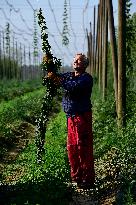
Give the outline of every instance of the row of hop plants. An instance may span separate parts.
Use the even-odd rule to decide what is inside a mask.
[[[20,63],[13,59],[9,59],[9,57],[5,56],[0,58],[0,79],[2,80],[7,79],[5,80],[10,80],[14,79],[18,80],[23,81],[30,79],[35,79],[39,77],[41,77],[41,72],[39,68],[40,66],[35,65],[35,66],[30,64],[28,65],[24,64],[20,65]]]
[[[41,82],[41,81],[38,77],[37,79],[33,79],[22,81],[18,81],[17,79],[7,80],[8,79],[1,80],[0,85],[0,103],[4,101],[6,101],[14,99],[16,97],[22,96],[23,95],[29,92],[31,92],[42,87]]]

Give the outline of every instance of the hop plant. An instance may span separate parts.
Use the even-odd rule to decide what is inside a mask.
[[[67,1],[65,0],[64,3],[64,8],[63,19],[63,23],[64,27],[63,25],[62,38],[63,36],[62,40],[62,44],[66,46],[68,46],[69,42],[68,35],[69,37],[69,31],[67,21],[68,17],[67,10]]]
[[[54,96],[56,96],[57,92],[57,87],[51,80],[46,77],[43,77],[43,85],[46,86],[46,92],[43,98],[42,106],[40,115],[39,119],[36,120],[37,125],[36,128],[36,138],[35,142],[37,147],[37,158],[38,162],[42,162],[42,157],[44,153],[45,155],[44,143],[45,145],[45,138],[47,123],[49,118],[49,114],[51,110],[52,106],[52,101]],[[42,9],[40,7],[38,14],[37,13],[38,19],[38,23],[41,29],[42,48],[44,55],[42,63],[42,70],[46,72],[44,73],[51,72],[58,73],[61,66],[61,60],[54,57],[52,53],[51,52],[51,47],[48,41],[47,27],[46,24],[45,19],[42,13]]]

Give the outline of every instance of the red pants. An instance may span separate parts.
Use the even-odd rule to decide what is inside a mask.
[[[83,182],[84,180],[88,183],[94,183],[95,177],[94,167],[93,148],[93,144],[92,125],[92,114],[91,112],[87,112],[81,115],[77,115],[73,117],[69,117],[68,120],[68,135],[67,144],[68,156],[71,168],[71,179],[77,182]]]

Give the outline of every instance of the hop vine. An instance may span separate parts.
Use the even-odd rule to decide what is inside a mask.
[[[69,37],[69,31],[67,21],[68,17],[67,8],[67,1],[65,0],[64,2],[64,6],[63,21],[63,25],[62,38],[63,36],[62,40],[62,44],[66,46],[68,46],[69,42],[68,35]]]
[[[10,24],[8,22],[6,25],[6,38],[5,36],[6,42],[6,53],[9,54],[10,46]]]
[[[44,146],[45,142],[45,138],[47,123],[49,119],[49,115],[52,108],[52,102],[53,98],[57,93],[57,89],[58,87],[48,78],[44,76],[43,79],[43,85],[46,86],[46,92],[43,98],[43,99],[40,116],[39,119],[36,120],[37,125],[36,128],[36,138],[35,142],[37,147],[37,160],[38,162],[42,162],[43,155],[45,154],[45,150]],[[51,47],[48,41],[48,39],[47,28],[45,19],[42,13],[42,9],[40,7],[38,14],[37,13],[38,19],[38,23],[40,27],[41,31],[42,47],[42,48],[44,55],[42,63],[42,70],[46,72],[43,73],[51,72],[58,73],[61,66],[61,61],[62,60],[55,58],[51,52]]]
[[[34,31],[33,38],[33,42],[34,46],[33,44],[34,48],[34,52],[33,50],[34,58],[34,65],[37,65],[38,63],[38,39],[37,28],[37,24],[36,17],[37,19],[36,14],[36,12],[38,11],[34,10]]]

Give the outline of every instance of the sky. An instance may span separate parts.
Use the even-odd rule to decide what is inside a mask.
[[[7,22],[10,22],[10,27],[17,41],[19,42],[27,48],[31,47],[31,52],[33,52],[33,35],[32,35],[34,28],[34,17],[33,13],[34,13],[33,9],[37,9],[42,8],[43,14],[46,20],[46,24],[48,28],[49,36],[49,42],[51,46],[53,55],[58,58],[62,59],[62,65],[71,65],[73,58],[77,52],[87,53],[87,48],[86,29],[90,32],[90,21],[93,27],[93,19],[94,5],[97,13],[97,7],[100,0],[67,0],[67,12],[68,16],[67,23],[69,31],[69,35],[68,37],[69,41],[69,45],[67,47],[62,44],[62,36],[61,34],[64,26],[63,22],[64,4],[64,0],[0,0],[0,32],[4,29]],[[118,20],[118,0],[113,0],[114,20],[116,27]],[[42,56],[42,49],[40,35],[40,30],[39,25],[37,25],[38,31],[38,48]],[[136,12],[136,0],[131,0],[132,4],[131,9],[131,13]]]

